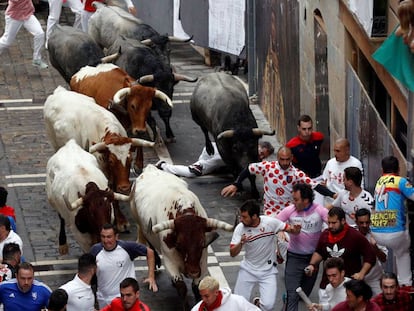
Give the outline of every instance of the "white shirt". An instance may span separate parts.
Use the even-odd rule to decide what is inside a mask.
[[[129,277],[136,278],[135,269],[133,259],[139,256],[147,256],[147,249],[145,245],[135,242],[118,240],[115,249],[108,251],[104,249],[101,243],[95,244],[91,249],[90,253],[96,256],[97,270],[97,278],[98,284],[97,297],[100,308],[102,308],[107,305],[116,297],[120,297],[119,285],[125,278]]]
[[[231,242],[231,246],[240,243],[243,234],[247,235],[247,240],[244,245],[245,251],[245,255],[242,264],[246,266],[250,270],[265,271],[273,267],[273,265],[276,261],[276,233],[282,230],[286,227],[287,224],[277,219],[266,216],[260,216],[260,224],[256,227],[246,227],[243,223],[239,223],[235,228]]]
[[[359,209],[365,208],[372,212],[374,208],[374,200],[371,194],[367,190],[362,190],[361,192],[356,198],[352,199],[349,196],[349,190],[342,190],[338,193],[337,197],[332,204],[334,206],[341,207],[345,211],[346,215],[346,220],[348,224],[355,227],[355,221],[349,216],[355,213]]]
[[[133,261],[132,262],[128,254],[123,248],[118,245],[115,250],[111,251],[102,250],[96,257],[97,265],[97,271],[98,287],[97,296],[100,301],[102,298],[106,300],[108,305],[114,298],[119,296],[119,285],[122,280],[128,277],[136,278]],[[101,308],[104,307],[100,305]]]
[[[66,309],[68,311],[94,311],[95,298],[92,290],[90,285],[81,280],[76,274],[73,279],[60,287],[66,291],[68,295],[68,301]]]
[[[260,309],[246,300],[245,298],[239,295],[232,294],[230,288],[221,288],[220,290],[223,296],[221,304],[219,307],[214,309],[214,311],[260,311]],[[190,311],[198,311],[203,301],[199,301]]]
[[[5,244],[11,243],[15,243],[19,245],[22,255],[23,253],[23,244],[22,240],[19,235],[12,230],[11,229],[6,239],[0,242],[0,258],[2,258],[3,249]]]
[[[338,162],[335,158],[331,158],[327,163],[323,172],[323,179],[326,180],[326,185],[328,189],[336,193],[344,189],[344,169],[348,167],[358,167],[363,173],[362,163],[356,158],[351,155],[348,160],[344,162]],[[363,180],[361,186],[363,189]]]
[[[322,310],[324,311],[328,311],[330,310],[339,303],[346,300],[346,290],[343,284],[351,279],[347,277],[345,277],[343,282],[337,287],[335,288],[329,283],[326,287],[326,294],[328,298],[328,302],[326,303],[321,303],[322,305]]]

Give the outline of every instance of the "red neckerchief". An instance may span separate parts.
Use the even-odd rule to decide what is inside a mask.
[[[220,306],[222,301],[223,296],[221,290],[220,292],[219,290],[218,295],[215,301],[211,306],[207,306],[204,302],[202,302],[199,308],[199,311],[212,311]]]
[[[343,229],[343,230],[337,234],[332,234],[330,230],[328,233],[328,242],[334,244],[341,240],[346,234],[349,228],[349,226],[346,222]]]

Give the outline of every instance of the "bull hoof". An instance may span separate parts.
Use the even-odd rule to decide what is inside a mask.
[[[59,254],[62,255],[67,255],[69,251],[69,249],[68,244],[63,244],[65,245],[59,245]]]

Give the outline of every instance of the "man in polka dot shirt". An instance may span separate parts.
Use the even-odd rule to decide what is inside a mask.
[[[264,210],[264,214],[270,216],[276,216],[282,209],[291,204],[292,198],[292,186],[298,183],[309,183],[314,190],[325,196],[336,197],[335,193],[327,189],[326,187],[315,182],[302,171],[296,168],[292,164],[293,157],[290,148],[283,146],[277,151],[277,161],[264,161],[256,163],[251,163],[247,168],[242,171],[234,183],[222,189],[221,194],[225,197],[230,196],[234,196],[236,192],[242,188],[242,183],[250,174],[261,175],[264,177],[263,198]]]

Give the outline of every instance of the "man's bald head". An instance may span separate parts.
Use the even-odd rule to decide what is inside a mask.
[[[292,162],[292,158],[293,158],[292,154],[291,149],[285,146],[281,146],[283,147],[280,147],[277,153],[277,156],[278,162],[281,168],[284,170],[288,169]]]
[[[343,162],[347,161],[350,157],[350,144],[348,139],[344,138],[340,138],[336,140],[334,146],[334,153],[335,157],[338,162]]]

